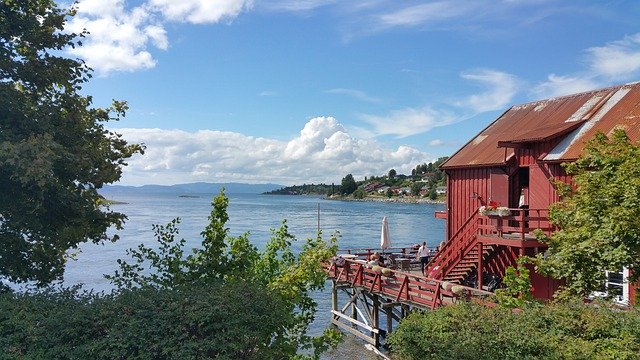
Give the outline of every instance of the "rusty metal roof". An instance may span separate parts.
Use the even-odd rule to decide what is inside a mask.
[[[512,107],[460,149],[443,164],[441,168],[478,167],[504,165],[514,154],[513,147],[521,144],[546,141],[556,138],[562,139],[555,148],[539,160],[546,161],[567,161],[576,159],[582,152],[585,141],[590,140],[598,129],[608,135],[614,128],[624,128],[631,140],[635,142],[640,139],[640,83],[631,83],[567,96],[533,102]]]

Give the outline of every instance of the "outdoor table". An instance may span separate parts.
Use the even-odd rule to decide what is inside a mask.
[[[396,260],[400,265],[400,269],[402,270],[406,270],[410,269],[410,264],[412,260],[412,258],[396,258]]]

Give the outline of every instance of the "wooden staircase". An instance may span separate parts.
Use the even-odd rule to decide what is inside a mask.
[[[484,270],[486,264],[495,259],[499,259],[501,268],[511,265],[519,254],[524,255],[526,248],[534,248],[536,253],[541,249],[547,248],[545,244],[539,243],[531,233],[532,229],[539,229],[550,235],[555,229],[548,221],[548,209],[510,209],[511,214],[492,218],[481,214],[476,210],[431,260],[427,266],[429,276],[436,279],[461,284],[472,274],[478,275],[478,265]],[[508,249],[513,259],[503,263],[504,249]]]
[[[453,282],[459,284],[463,284],[464,281],[468,276],[477,271],[478,261],[478,253],[477,240],[472,244],[470,249],[459,262],[456,263],[450,271],[444,275],[443,281]],[[482,256],[485,263],[496,249],[496,246],[483,246]]]
[[[478,220],[479,214],[477,209],[431,260],[427,266],[428,270],[427,274],[437,279],[454,282],[461,284],[468,275],[475,269],[477,269],[478,259],[477,240],[478,226]],[[487,247],[483,252],[483,258],[490,255],[492,248]]]

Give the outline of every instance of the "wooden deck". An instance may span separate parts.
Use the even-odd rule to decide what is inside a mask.
[[[364,255],[347,254],[341,261],[323,264],[328,278],[332,280],[332,324],[337,327],[356,336],[377,347],[381,345],[381,338],[385,337],[404,317],[414,310],[432,310],[438,307],[454,303],[463,298],[470,299],[493,306],[489,299],[492,293],[462,286],[422,276],[419,267],[413,270],[405,270],[367,266]],[[348,302],[342,306],[338,303],[338,291],[345,291],[348,296]],[[386,331],[380,323],[381,313],[386,316]]]
[[[461,298],[475,298],[481,301],[489,297],[493,293],[457,285],[422,276],[420,269],[406,271],[389,269],[385,270],[387,275],[383,274],[380,267],[368,268],[365,263],[364,259],[345,259],[344,265],[326,264],[325,269],[329,278],[333,280],[339,285],[346,285],[350,287],[359,287],[370,293],[380,295],[396,303],[408,305],[422,309],[434,309],[440,306],[452,303]]]

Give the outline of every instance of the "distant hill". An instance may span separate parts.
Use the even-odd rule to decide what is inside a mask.
[[[198,182],[196,183],[177,184],[168,186],[164,185],[148,185],[136,186],[114,185],[105,185],[99,192],[102,194],[127,193],[135,192],[136,193],[168,193],[191,194],[212,194],[219,193],[220,189],[224,187],[227,194],[259,194],[281,188],[284,185],[272,184],[255,184],[233,183],[212,183]]]

